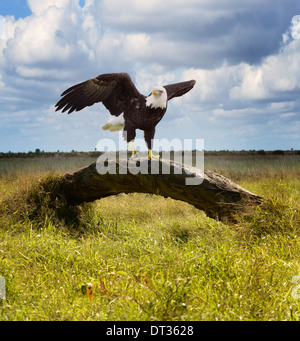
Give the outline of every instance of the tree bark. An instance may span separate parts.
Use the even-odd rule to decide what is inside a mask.
[[[234,216],[243,212],[247,213],[249,209],[262,204],[263,200],[262,198],[244,189],[223,176],[208,170],[202,172],[194,168],[170,161],[162,160],[148,160],[148,158],[142,158],[137,161],[122,159],[109,162],[109,171],[105,174],[99,174],[99,164],[94,163],[87,167],[77,171],[72,174],[66,174],[62,179],[59,192],[63,195],[69,204],[79,204],[85,202],[89,202],[109,196],[121,193],[133,193],[133,192],[154,194],[179,200],[186,202],[205,212],[209,217],[226,222],[234,220]],[[105,173],[102,168],[100,172]]]

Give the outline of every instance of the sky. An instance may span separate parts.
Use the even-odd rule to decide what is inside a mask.
[[[141,94],[148,95],[155,86],[193,79],[198,82],[188,94],[170,101],[166,115],[157,127],[155,136],[158,140],[167,139],[177,139],[181,141],[203,139],[205,150],[300,150],[300,0],[150,0],[11,0],[0,2],[0,152],[26,152],[38,149],[46,151],[93,151],[102,139],[113,139],[117,145],[120,135],[100,129],[110,118],[109,113],[101,103],[69,115],[55,112],[55,106],[63,91],[73,85],[104,73],[117,72],[128,72]],[[137,137],[143,139],[143,132],[138,132]]]

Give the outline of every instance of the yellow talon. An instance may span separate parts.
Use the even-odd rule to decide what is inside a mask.
[[[138,151],[137,150],[133,150],[132,153],[131,157],[134,157],[137,153],[138,155]]]
[[[159,155],[155,156],[154,154],[153,156],[152,150],[149,150],[148,157],[150,159],[158,159],[161,157]]]
[[[135,157],[133,156],[139,153],[138,152],[135,148],[133,142],[130,142],[130,143],[127,149],[129,152],[131,149],[132,153],[131,157]]]

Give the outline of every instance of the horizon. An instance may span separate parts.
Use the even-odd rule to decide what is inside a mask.
[[[300,152],[300,149],[296,149],[290,148],[292,149],[275,149],[271,150],[259,149],[251,149],[247,150],[243,149],[227,150],[226,149],[220,150],[210,150],[206,149],[202,150],[196,149],[169,150],[152,150],[158,153],[168,152],[172,153],[189,152],[201,151],[205,152],[218,153],[239,153],[244,152],[249,153],[253,152],[260,153],[258,152],[273,153],[279,155],[279,152],[285,152],[283,153],[289,152],[297,154]],[[127,150],[119,150],[115,151],[109,150],[110,151],[95,150],[91,150],[87,151],[79,150],[64,151],[60,150],[54,151],[44,151],[37,148],[33,151],[21,152],[14,152],[10,151],[6,152],[1,152],[0,150],[0,155],[7,154],[37,154],[35,155],[44,154],[73,154],[77,153],[81,154],[100,153],[111,153],[128,152],[129,155],[131,152]],[[148,154],[145,150],[137,152],[140,154]]]

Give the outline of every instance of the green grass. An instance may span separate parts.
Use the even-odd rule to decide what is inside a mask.
[[[41,187],[47,192],[46,184],[55,184],[56,175],[72,171],[94,161],[90,158],[48,159],[0,160],[0,273],[6,280],[6,300],[0,300],[0,320],[99,320],[104,321],[157,320],[161,321],[226,320],[300,320],[300,300],[293,298],[292,291],[297,284],[292,282],[293,276],[300,275],[300,156],[252,157],[207,157],[204,162],[207,168],[221,173],[246,188],[267,199],[265,209],[258,209],[250,216],[240,216],[237,224],[229,225],[207,218],[204,213],[185,203],[152,195],[136,194],[114,196],[57,213],[57,208],[48,206],[47,197],[40,197]],[[81,287],[90,281],[94,285],[92,299],[82,293]]]

